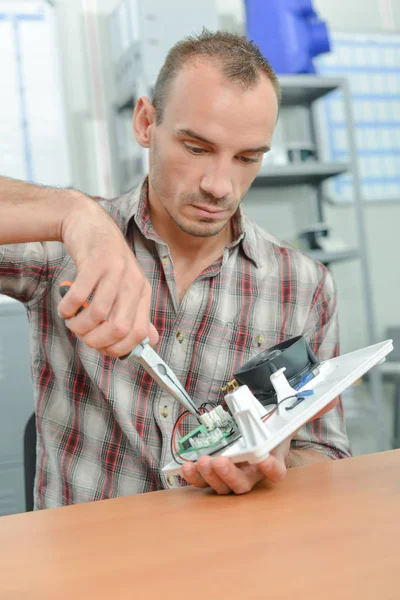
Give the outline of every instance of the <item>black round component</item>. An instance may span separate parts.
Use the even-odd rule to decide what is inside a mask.
[[[276,394],[270,379],[271,374],[284,367],[286,368],[285,372],[285,376],[292,387],[297,386],[304,376],[309,373],[315,376],[319,362],[310,347],[306,339],[301,336],[297,336],[274,346],[264,351],[246,363],[233,374],[237,382],[242,385],[247,385],[253,394],[263,405],[272,404],[277,402]]]

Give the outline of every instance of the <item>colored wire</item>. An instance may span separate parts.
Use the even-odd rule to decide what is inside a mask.
[[[179,464],[184,464],[180,461],[191,462],[195,462],[187,459],[180,454],[177,449],[176,440],[177,431],[179,426],[187,416],[191,415],[192,413],[188,411],[184,411],[178,418],[173,429],[171,439],[171,454],[174,460]],[[287,397],[278,402],[274,408],[264,417],[260,420],[265,423],[274,414],[275,414],[281,404],[291,399],[302,401],[305,399],[296,394]],[[200,407],[199,411],[208,412],[205,406],[217,407],[213,403],[205,402]],[[240,434],[223,446],[224,451],[240,437]],[[221,447],[213,452],[209,452],[208,456],[212,456],[220,451]]]
[[[173,428],[171,436],[171,454],[174,460],[179,464],[183,464],[182,462],[178,461],[176,457],[178,456],[184,461],[189,461],[183,457],[178,453],[176,443],[176,437],[178,429],[183,420],[188,416],[193,414],[189,411],[184,411],[178,418]]]

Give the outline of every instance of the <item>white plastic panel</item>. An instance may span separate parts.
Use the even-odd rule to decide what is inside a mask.
[[[287,412],[285,407],[293,404],[293,398],[280,405],[279,409],[264,423],[265,439],[256,446],[246,445],[242,437],[226,449],[222,449],[219,454],[230,458],[234,463],[247,461],[251,463],[257,463],[264,459],[268,453],[310,420],[348,387],[374,366],[382,361],[393,348],[392,340],[388,340],[330,360],[321,365],[320,374],[307,384],[303,389],[314,389],[314,394],[305,398],[297,407]],[[181,464],[173,461],[162,469],[167,475],[181,475]],[[251,422],[252,417],[259,419],[257,412],[244,405],[242,413],[247,410]],[[185,454],[185,458],[196,461],[196,454]]]

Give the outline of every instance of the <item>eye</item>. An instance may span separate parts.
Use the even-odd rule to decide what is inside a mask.
[[[238,156],[239,160],[244,164],[253,164],[259,162],[259,157],[255,158],[252,158],[244,156]]]
[[[190,145],[186,143],[184,143],[184,147],[191,153],[197,156],[204,154],[207,151],[203,148],[199,147]]]

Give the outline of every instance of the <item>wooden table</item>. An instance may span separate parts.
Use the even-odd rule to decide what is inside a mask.
[[[169,598],[190,600],[205,599],[322,599],[383,600],[400,598],[400,450],[292,469],[284,482],[276,486],[263,484],[248,495],[221,497],[191,487],[0,518],[0,600],[16,599],[65,600],[131,599],[140,600]]]

